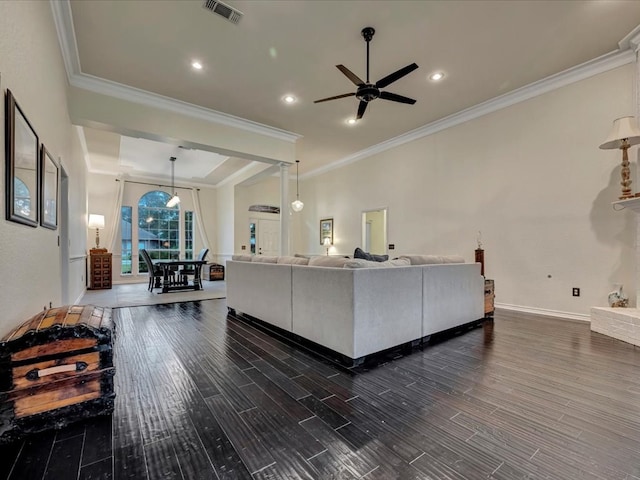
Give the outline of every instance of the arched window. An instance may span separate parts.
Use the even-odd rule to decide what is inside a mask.
[[[178,205],[170,208],[165,206],[171,197],[168,193],[156,190],[148,192],[141,197],[138,203],[138,250],[145,248],[153,259],[178,259],[180,252],[180,213]],[[146,272],[147,268],[141,256],[138,267],[138,272]]]

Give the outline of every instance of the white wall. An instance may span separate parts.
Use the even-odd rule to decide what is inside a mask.
[[[72,145],[72,130],[67,109],[66,94],[66,79],[49,2],[12,2],[2,1],[0,5],[0,85],[3,90],[10,89],[44,144],[56,159],[61,157],[70,177],[70,184],[79,188],[70,197],[70,225],[72,252],[83,252],[85,236],[77,237],[80,220],[84,213],[81,209],[83,202],[82,196],[85,170],[82,159]],[[0,270],[0,304],[2,308],[0,319],[0,335],[40,311],[51,302],[55,306],[61,302],[59,232],[40,227],[34,228],[7,221],[0,220],[0,243],[2,247],[2,260]],[[75,298],[79,293],[75,282],[70,288],[70,297]],[[0,142],[4,158],[4,127],[0,131]],[[0,114],[0,123],[4,125],[4,107]],[[5,212],[5,199],[1,195],[1,209]],[[81,271],[73,265],[74,277]],[[3,173],[5,162],[1,161],[2,167]]]
[[[552,313],[567,312],[587,316],[590,306],[605,305],[614,283],[623,283],[627,292],[634,292],[634,221],[632,212],[614,212],[610,204],[620,193],[620,151],[599,151],[598,146],[607,136],[614,118],[632,113],[633,65],[627,65],[523,102],[301,182],[302,199],[305,203],[300,238],[293,251],[322,253],[317,241],[319,218],[334,217],[334,254],[351,254],[361,241],[361,211],[388,205],[388,242],[397,245],[389,254],[393,257],[403,253],[460,254],[473,262],[478,230],[482,231],[486,263],[486,276],[496,280],[496,302]],[[581,297],[572,297],[572,287],[581,287]]]

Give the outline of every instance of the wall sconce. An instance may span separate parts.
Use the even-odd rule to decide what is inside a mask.
[[[600,149],[622,149],[622,160],[621,179],[622,193],[619,199],[621,200],[634,197],[632,193],[630,186],[632,182],[630,178],[630,170],[627,150],[632,146],[640,143],[640,132],[633,116],[629,116],[616,119],[613,123],[613,128],[609,136],[604,143],[599,146]]]
[[[102,215],[94,214],[90,214],[88,222],[88,228],[96,228],[96,249],[99,249],[99,240],[100,242],[99,233],[99,229],[104,229],[105,225],[105,217]]]
[[[326,247],[326,254],[328,257],[329,253],[329,249],[331,246],[331,240],[329,237],[325,237],[322,245]]]

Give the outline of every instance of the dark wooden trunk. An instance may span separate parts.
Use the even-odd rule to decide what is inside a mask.
[[[112,413],[114,401],[113,377],[115,373],[113,362],[112,337],[114,330],[110,309],[88,305],[75,305],[58,307],[43,311],[25,322],[3,338],[0,342],[0,443],[6,443],[26,434],[53,428],[61,428],[80,419],[91,416]]]
[[[215,264],[207,264],[203,266],[203,278],[206,280],[213,281],[220,280],[224,280],[225,270],[223,265]]]

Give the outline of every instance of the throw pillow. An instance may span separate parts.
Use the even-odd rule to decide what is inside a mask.
[[[388,255],[378,255],[369,253],[364,251],[358,247],[354,250],[354,258],[358,259],[362,259],[371,261],[382,262],[388,260]]]

